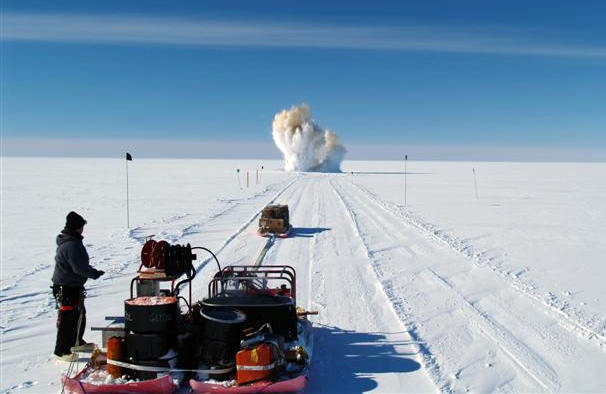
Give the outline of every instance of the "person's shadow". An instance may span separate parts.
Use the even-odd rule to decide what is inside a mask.
[[[297,227],[293,227],[291,230],[291,236],[294,237],[304,237],[308,238],[312,237],[316,234],[322,233],[322,232],[331,230],[329,229],[331,228],[316,227],[308,228]]]
[[[396,340],[405,333],[367,333],[343,330],[335,327],[325,326],[314,326],[314,351],[311,363],[311,377],[308,383],[307,392],[318,393],[360,393],[375,389],[378,385],[373,376],[377,374],[402,373],[412,372],[421,368],[420,364],[413,359],[415,353],[399,353],[396,346],[408,343]]]

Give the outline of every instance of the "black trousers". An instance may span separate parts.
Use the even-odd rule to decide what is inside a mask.
[[[57,324],[57,336],[54,354],[60,356],[71,353],[70,347],[84,344],[83,336],[86,324],[86,311],[84,305],[85,292],[83,287],[72,287],[66,286],[52,285],[53,295],[60,306],[58,313]]]

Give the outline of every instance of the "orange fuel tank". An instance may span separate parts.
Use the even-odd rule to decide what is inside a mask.
[[[268,379],[272,372],[276,364],[272,361],[272,350],[270,345],[266,344],[262,344],[252,349],[241,350],[236,354],[237,377],[237,384],[243,384]]]
[[[119,337],[112,337],[108,339],[107,346],[107,359],[112,360],[121,361],[123,356],[123,339]],[[107,364],[107,372],[114,378],[119,378],[122,374],[121,367],[115,365]]]

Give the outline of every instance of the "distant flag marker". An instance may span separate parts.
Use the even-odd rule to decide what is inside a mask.
[[[129,211],[129,188],[128,167],[128,161],[132,161],[132,158],[131,154],[127,152],[126,155],[126,203],[127,225],[127,229],[130,228]]]

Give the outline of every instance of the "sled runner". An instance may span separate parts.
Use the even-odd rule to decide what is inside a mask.
[[[202,308],[233,308],[241,311],[247,316],[235,360],[235,371],[219,380],[215,377],[211,379],[203,376],[197,376],[190,380],[192,391],[196,393],[254,393],[259,392],[270,393],[299,392],[304,389],[308,378],[313,346],[313,334],[312,325],[307,316],[316,312],[308,312],[296,307],[296,272],[291,266],[229,266],[217,273],[208,286],[209,297],[202,301]],[[255,330],[247,327],[260,327]]]
[[[96,365],[90,362],[82,371],[72,378],[65,376],[62,377],[62,382],[67,393],[105,393],[109,394],[114,393],[133,393],[156,394],[169,394],[174,392],[177,388],[170,375],[167,375],[154,379],[136,382],[137,381],[126,381],[123,383],[105,383],[108,379],[103,380],[103,377],[112,376],[107,374],[107,364]],[[86,382],[95,372],[101,379],[94,383]]]
[[[290,235],[293,229],[292,225],[290,225],[286,231],[282,233],[278,233],[264,232],[266,233],[261,232],[261,229],[258,229],[256,233],[258,237],[266,237],[273,236],[277,238],[288,238]]]

